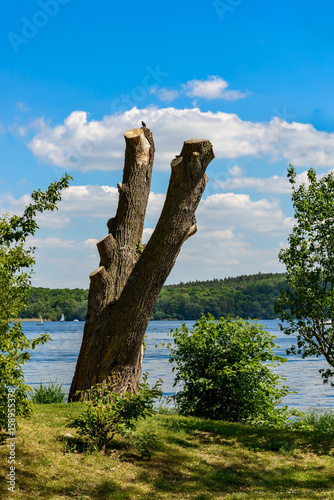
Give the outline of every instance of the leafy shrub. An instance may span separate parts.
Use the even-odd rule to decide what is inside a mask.
[[[56,204],[61,198],[60,191],[69,185],[70,176],[66,174],[59,182],[52,183],[45,192],[38,190],[31,194],[32,202],[25,209],[22,216],[3,214],[0,218],[0,430],[6,429],[13,438],[15,434],[16,415],[27,416],[32,412],[33,406],[29,398],[30,389],[24,382],[24,374],[22,366],[31,359],[29,349],[33,349],[39,344],[44,344],[50,338],[46,333],[35,339],[29,340],[24,333],[20,322],[13,322],[27,305],[31,287],[31,277],[35,263],[34,248],[25,246],[28,236],[33,236],[38,228],[35,218],[38,213],[57,208]]]
[[[33,406],[28,396],[31,392],[31,388],[25,384],[24,378],[23,365],[30,360],[30,353],[26,350],[30,348],[34,349],[38,344],[42,344],[51,337],[45,334],[32,341],[28,340],[24,333],[20,322],[15,322],[12,326],[7,322],[2,320],[0,311],[0,430],[5,429],[9,430],[9,407],[11,410],[11,435],[15,434],[13,422],[16,422],[16,416],[27,417],[33,412]]]
[[[311,430],[321,434],[334,435],[334,411],[330,410],[320,411],[314,409],[304,414],[296,421],[296,428]]]
[[[156,434],[147,431],[141,433],[135,432],[132,433],[132,442],[137,448],[140,453],[142,458],[146,458],[150,459],[152,454],[152,449],[156,442],[157,438]]]
[[[146,456],[149,455],[148,449],[150,442],[153,438],[146,435],[139,439],[139,434],[135,432],[136,425],[134,424],[140,419],[144,419],[155,412],[154,405],[154,400],[162,395],[160,387],[162,382],[159,380],[151,389],[147,382],[147,375],[145,374],[139,390],[137,394],[127,392],[122,395],[112,392],[108,386],[104,384],[98,384],[86,391],[85,397],[88,398],[86,411],[75,418],[70,418],[67,423],[67,427],[78,429],[79,436],[87,439],[95,444],[99,450],[104,449],[113,439],[115,435],[127,436],[135,439],[140,442],[140,446]]]
[[[56,384],[50,381],[47,387],[41,383],[39,387],[33,389],[33,393],[31,397],[32,402],[36,404],[64,403],[66,400],[66,394],[63,390],[62,384]]]
[[[285,359],[273,353],[274,341],[275,337],[271,335],[255,322],[246,322],[240,319],[221,318],[217,321],[209,314],[197,320],[190,334],[185,324],[180,328],[170,332],[174,340],[174,345],[168,344],[170,351],[170,362],[175,365],[172,370],[176,371],[175,385],[181,381],[183,385],[180,391],[174,396],[181,414],[231,421],[245,421],[259,425],[282,426],[289,416],[298,412],[288,411],[286,406],[277,410],[276,405],[289,393],[288,386],[280,386],[281,377],[272,371],[273,362],[285,362]]]

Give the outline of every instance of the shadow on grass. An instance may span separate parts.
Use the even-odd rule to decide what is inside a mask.
[[[193,460],[185,450],[177,450],[173,449],[173,454],[165,453],[158,457],[154,455],[151,461],[139,465],[141,471],[138,475],[138,480],[152,485],[157,492],[169,492],[182,499],[187,495],[192,495],[191,498],[197,498],[196,495],[202,494],[204,498],[215,498],[221,494],[259,491],[265,494],[265,498],[280,498],[280,494],[284,494],[289,488],[305,492],[297,498],[314,498],[314,490],[318,489],[330,491],[334,485],[334,474],[320,475],[318,465],[308,466],[307,477],[302,464],[291,464],[275,466],[268,469],[262,458],[246,456],[242,457],[238,454],[225,455],[222,459],[213,461],[211,456],[202,456],[200,460]]]
[[[15,493],[8,492],[5,474],[2,469],[0,477],[0,498],[3,499],[17,496],[19,493],[19,498],[29,500],[35,498],[47,499],[56,498],[78,498],[82,500],[88,499],[93,500],[131,500],[135,498],[156,499],[158,498],[155,493],[144,493],[142,487],[135,484],[131,484],[127,483],[126,486],[111,477],[106,479],[106,476],[112,476],[112,471],[106,472],[101,479],[101,470],[96,475],[93,467],[91,481],[85,481],[78,475],[74,476],[71,469],[64,470],[64,474],[56,476],[52,476],[52,471],[44,475],[40,472],[29,471],[26,466],[32,459],[33,455],[18,448],[17,453],[20,458],[21,465],[16,465],[16,488]],[[64,475],[66,478],[66,483],[64,484]]]
[[[172,452],[166,447],[164,451],[153,455],[151,462],[140,464],[142,471],[138,479],[149,482],[151,477],[158,476],[150,482],[159,491],[170,491],[174,493],[199,494],[206,491],[209,499],[210,494],[258,489],[271,494],[270,498],[279,498],[288,489],[304,490],[304,498],[315,498],[314,493],[317,489],[332,490],[334,485],[334,473],[327,471],[326,475],[322,474],[324,466],[314,461],[303,462],[303,452],[311,452],[317,455],[327,455],[334,448],[333,438],[320,440],[314,433],[251,427],[238,424],[192,418],[158,416],[160,424],[175,432],[183,433],[181,438],[169,433],[166,441],[171,444]],[[191,457],[192,448],[196,446],[204,450],[208,444],[227,446],[219,457],[219,451],[213,452],[208,445],[208,453],[200,453],[200,460]],[[270,455],[257,454],[256,451],[267,452],[277,452],[277,464],[271,462]],[[193,440],[199,444],[194,445]]]
[[[314,498],[314,491],[318,489],[329,490],[334,487],[334,475],[327,472],[326,476],[321,474],[322,466],[315,463],[308,463],[306,473],[302,458],[301,452],[311,452],[317,455],[328,455],[334,445],[333,438],[321,440],[315,433],[251,427],[240,424],[186,417],[157,415],[154,422],[168,431],[157,442],[151,461],[142,461],[139,456],[128,451],[129,446],[121,442],[115,443],[120,462],[132,462],[136,468],[136,482],[150,487],[151,493],[144,493],[140,487],[131,490],[133,495],[144,498],[160,498],[158,494],[170,492],[181,498],[186,495],[193,495],[193,498],[215,498],[211,496],[230,492],[251,491],[256,490],[268,493],[268,498],[279,498],[288,489],[304,490],[304,498]],[[277,452],[278,457],[291,459],[285,464],[282,460],[274,466],[269,466],[264,455],[255,452]],[[212,451],[210,445],[221,446],[221,450]],[[113,496],[112,498],[132,498],[126,496]],[[127,495],[127,491],[117,495]],[[197,456],[197,449],[201,450]],[[104,498],[102,495],[95,498]],[[293,455],[298,450],[298,455]],[[117,490],[112,490],[115,495]]]
[[[219,438],[222,444],[228,444],[233,440],[237,440],[239,444],[253,451],[277,451],[288,452],[298,449],[302,452],[311,452],[317,455],[328,455],[334,452],[334,435],[327,435],[309,431],[300,431],[284,430],[265,427],[256,427],[235,423],[202,419],[194,417],[183,417],[175,415],[171,416],[167,419],[163,416],[159,416],[162,425],[174,432],[178,430],[186,433],[188,436],[197,437],[202,443],[211,441],[211,437]]]
[[[34,455],[33,450],[18,446],[17,454],[20,458],[17,468],[17,485],[22,493],[19,499],[64,497],[69,498],[126,500],[135,498],[151,500],[166,498],[209,500],[231,493],[248,495],[252,500],[259,497],[269,499],[282,498],[296,498],[295,494],[287,495],[289,489],[298,491],[298,498],[309,499],[318,498],[316,492],[332,490],[334,486],[334,467],[326,466],[324,460],[317,457],[330,454],[334,446],[334,438],[326,436],[321,440],[316,433],[259,428],[233,423],[172,415],[156,415],[143,424],[157,429],[158,438],[151,461],[143,461],[124,440],[114,443],[113,450],[107,450],[105,463],[112,463],[112,452],[118,457],[118,473],[113,472],[113,467],[105,469],[99,466],[99,453],[87,464],[83,452],[87,452],[75,435],[59,439],[77,454],[82,454],[82,469],[60,468],[65,449],[58,455],[60,475],[52,476],[52,472],[42,468],[36,472],[29,467]],[[6,498],[7,488],[4,475],[8,472],[6,463],[2,470],[0,498]],[[303,460],[302,452],[312,452],[307,461]],[[82,470],[82,476],[75,471]]]

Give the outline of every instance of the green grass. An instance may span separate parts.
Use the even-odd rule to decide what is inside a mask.
[[[64,392],[62,384],[57,384],[51,381],[50,381],[47,386],[41,383],[39,387],[34,389],[31,398],[32,402],[38,404],[64,403],[66,399],[66,393]]]
[[[103,499],[122,500],[143,499],[148,500],[173,499],[188,500],[299,499],[334,499],[334,435],[308,431],[299,432],[251,427],[246,425],[179,416],[175,414],[158,414],[137,425],[140,430],[155,433],[157,437],[151,460],[143,460],[136,449],[124,439],[118,439],[113,449],[108,449],[105,454],[96,452],[83,453],[66,451],[75,441],[75,431],[65,427],[67,418],[78,415],[84,409],[84,403],[36,405],[36,411],[30,419],[19,419],[20,428],[17,433],[16,452],[16,499]],[[0,486],[0,498],[7,498],[5,477],[8,472],[8,449],[4,440],[0,447],[0,468],[2,479]]]
[[[318,434],[334,435],[334,411],[331,410],[319,411],[313,409],[306,413],[305,416],[300,419],[300,422],[306,425],[312,426]]]

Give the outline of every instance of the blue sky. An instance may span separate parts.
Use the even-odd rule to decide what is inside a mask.
[[[191,1],[159,3],[148,0],[144,3],[66,0],[11,1],[0,19],[0,167],[0,211],[20,212],[29,200],[29,193],[38,188],[44,189],[67,170],[75,178],[55,214],[45,214],[39,218],[40,229],[31,241],[37,248],[33,285],[52,287],[88,287],[90,272],[99,265],[95,243],[106,234],[106,221],[114,214],[117,204],[117,184],[122,178],[124,144],[123,133],[144,121],[153,132],[157,152],[144,236],[147,241],[152,232],[162,206],[169,177],[170,161],[181,149],[183,141],[196,136],[212,140],[216,157],[207,170],[210,180],[197,212],[198,232],[185,243],[168,283],[254,273],[283,271],[276,255],[285,244],[294,222],[286,171],[290,162],[296,166],[300,181],[305,180],[307,168],[314,167],[321,176],[334,168],[333,94],[334,86],[334,6],[330,1],[298,0],[266,2],[258,0]]]

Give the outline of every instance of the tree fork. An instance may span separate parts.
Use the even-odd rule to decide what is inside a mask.
[[[85,391],[96,383],[108,383],[116,392],[135,391],[139,388],[143,355],[143,341],[147,326],[160,291],[173,266],[184,241],[196,232],[196,222],[194,214],[208,181],[205,170],[214,157],[212,146],[208,140],[196,139],[185,141],[180,155],[170,162],[172,170],[165,202],[157,225],[149,241],[141,254],[137,249],[142,234],[145,213],[149,192],[142,193],[140,182],[145,182],[145,175],[134,175],[133,171],[146,165],[146,161],[153,165],[154,146],[152,137],[147,128],[131,130],[125,134],[126,142],[125,164],[122,184],[118,186],[120,194],[116,216],[108,222],[109,234],[97,244],[101,258],[100,267],[90,275],[91,281],[88,308],[83,340],[69,396],[69,401],[79,400],[76,391]],[[136,227],[132,224],[135,217]],[[136,204],[130,201],[136,199]]]

